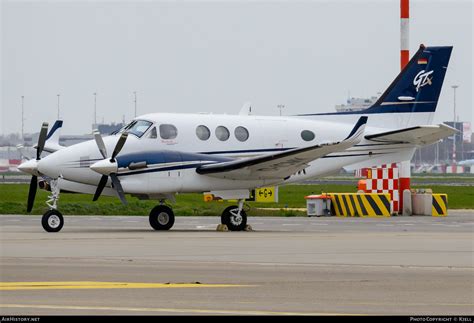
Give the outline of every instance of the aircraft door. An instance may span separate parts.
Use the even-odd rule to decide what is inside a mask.
[[[160,167],[160,171],[156,172],[157,175],[149,181],[150,190],[157,192],[165,193],[169,193],[180,192],[182,185],[183,173],[183,169],[181,169],[182,163],[182,158],[181,153],[174,151],[162,151],[161,154],[162,154],[164,163]]]
[[[288,126],[286,120],[259,120],[259,128],[264,130],[262,134],[264,146],[268,149],[277,148],[288,148],[290,144],[288,138]]]

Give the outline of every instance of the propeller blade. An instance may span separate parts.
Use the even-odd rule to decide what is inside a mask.
[[[121,185],[120,181],[115,173],[111,173],[110,176],[114,187],[117,192],[120,199],[124,205],[127,205],[127,201],[126,201],[123,189]]]
[[[98,130],[94,130],[94,132],[93,132],[96,143],[100,152],[104,159],[108,158],[107,157],[107,153],[106,148],[101,135]]]
[[[97,188],[94,195],[93,200],[94,201],[96,201],[100,196],[104,188],[107,183],[108,179],[108,177],[107,175],[103,175],[101,178]]]
[[[37,147],[37,154],[36,159],[39,160],[42,152],[44,148],[47,137],[48,128],[48,124],[47,122],[43,122],[40,132]]]
[[[28,196],[27,205],[27,212],[31,212],[32,209],[34,204],[37,188],[37,176],[32,176],[30,183]]]
[[[125,132],[123,133],[122,133],[115,147],[111,157],[111,161],[113,162],[115,161],[115,157],[117,156],[123,147],[127,139],[129,133]]]

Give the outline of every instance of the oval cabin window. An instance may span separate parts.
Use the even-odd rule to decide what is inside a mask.
[[[159,127],[160,137],[163,139],[174,139],[177,137],[177,133],[178,133],[177,129],[174,125],[168,124],[161,124]]]
[[[210,132],[209,128],[203,125],[199,125],[196,129],[196,134],[199,139],[204,141],[209,139],[210,137]]]
[[[315,138],[315,134],[311,131],[307,130],[303,130],[301,133],[301,138],[305,141],[311,141]]]
[[[249,137],[249,133],[247,129],[241,126],[238,126],[235,130],[234,132],[236,139],[242,142],[246,141]]]
[[[222,126],[218,126],[216,129],[216,137],[221,141],[225,141],[229,139],[230,135],[229,131],[226,127]]]

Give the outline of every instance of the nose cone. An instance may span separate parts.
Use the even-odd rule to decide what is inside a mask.
[[[49,177],[54,178],[58,178],[61,174],[61,165],[59,157],[58,159],[56,153],[55,153],[45,157],[39,161],[38,162],[38,171],[43,174]]]
[[[38,161],[34,159],[32,159],[23,163],[18,166],[18,170],[19,170],[22,172],[37,176],[39,176],[38,171]]]
[[[104,159],[97,162],[91,165],[90,168],[91,169],[96,172],[103,175],[110,175],[111,173],[115,173],[118,171],[118,167],[117,162],[112,162],[108,159]]]

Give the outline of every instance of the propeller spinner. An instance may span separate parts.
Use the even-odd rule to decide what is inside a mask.
[[[123,204],[127,204],[122,186],[117,176],[118,168],[117,162],[115,158],[120,152],[124,145],[126,141],[128,136],[127,132],[122,133],[113,151],[112,155],[109,160],[107,156],[107,151],[101,135],[96,129],[94,132],[94,138],[100,152],[104,159],[95,163],[90,166],[91,169],[102,175],[94,195],[93,201],[96,201],[100,196],[103,190],[107,183],[109,175],[112,182],[113,187],[117,192],[119,197]]]

